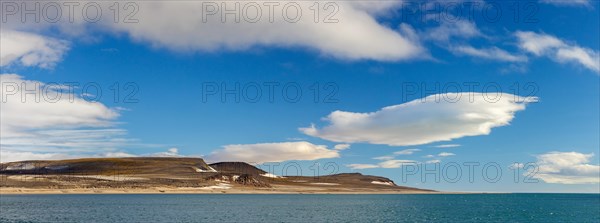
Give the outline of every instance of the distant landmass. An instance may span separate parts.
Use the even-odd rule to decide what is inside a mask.
[[[181,158],[137,157],[135,158],[91,158],[64,160],[42,160],[13,162],[0,164],[0,193],[6,194],[47,193],[266,193],[314,193],[319,194],[334,193],[349,194],[374,193],[436,193],[436,191],[400,186],[396,185],[392,180],[384,177],[364,175],[357,173],[345,173],[321,176],[278,176],[244,162],[219,162],[208,165],[202,158]]]

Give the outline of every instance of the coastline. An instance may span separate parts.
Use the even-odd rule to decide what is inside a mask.
[[[26,161],[1,164],[0,169],[0,195],[21,194],[465,194],[453,192],[443,192],[398,185],[388,178],[357,173],[340,173],[328,175],[312,176],[278,176],[243,162],[223,162],[207,164],[200,158],[91,158],[68,160],[40,161]]]
[[[294,191],[290,190],[244,189],[237,189],[232,188],[227,190],[207,190],[200,188],[159,188],[131,189],[113,189],[109,188],[87,189],[43,189],[21,188],[14,188],[0,188],[0,195],[25,195],[48,194],[56,195],[61,194],[266,194],[347,194],[414,194],[472,194],[474,193],[460,192],[450,192],[428,191],[354,191],[322,190],[304,190]]]

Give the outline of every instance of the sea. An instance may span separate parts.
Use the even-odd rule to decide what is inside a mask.
[[[303,194],[287,195],[186,194],[120,195],[98,194],[88,195],[0,195],[0,222],[162,222],[549,222],[600,222],[600,194],[434,194],[408,195],[309,195]]]

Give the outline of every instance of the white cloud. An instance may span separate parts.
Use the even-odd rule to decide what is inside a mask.
[[[87,101],[78,96],[67,91],[63,91],[62,87],[31,80],[26,80],[15,74],[0,74],[1,89],[0,138],[0,148],[3,154],[0,161],[47,158],[58,159],[98,154],[105,152],[113,152],[122,146],[127,145],[139,147],[148,145],[140,144],[137,140],[126,138],[127,130],[116,128],[115,120],[119,117],[118,109],[109,108],[100,103]],[[23,88],[36,91],[35,94],[25,94]]]
[[[467,45],[462,46],[452,47],[451,46],[450,51],[457,55],[466,55],[478,58],[500,61],[511,62],[527,62],[527,57],[522,55],[515,55],[497,47],[483,48],[478,49]]]
[[[367,1],[361,0],[356,0],[354,1],[348,1],[348,3],[352,5],[355,8],[359,10],[368,12],[369,14],[373,14],[375,15],[385,13],[401,7],[404,1],[400,0],[389,0],[379,1],[365,0]]]
[[[387,160],[377,164],[382,168],[399,168],[403,165],[413,165],[417,163],[416,161],[412,160]]]
[[[568,184],[573,184],[600,183],[600,166],[596,165],[590,164],[590,158],[594,156],[594,154],[586,154],[575,152],[549,152],[549,153],[538,155],[537,160],[538,169],[537,173],[531,172],[533,177],[540,179],[547,183]],[[534,171],[534,168],[529,168],[530,171]],[[525,175],[530,175],[530,173],[525,173]]]
[[[328,158],[335,158],[339,157],[339,150],[332,150],[323,145],[317,145],[304,141],[298,142],[263,143],[255,144],[247,144],[227,145],[222,147],[224,148],[214,151],[205,158],[211,162],[226,161],[240,161],[254,163],[277,162],[281,162],[291,160],[314,160]]]
[[[456,154],[447,152],[443,152],[438,154],[439,157],[444,157],[453,156]]]
[[[0,29],[0,57],[0,66],[5,66],[15,64],[26,66],[38,66],[44,68],[51,68],[62,59],[63,53],[69,49],[67,42],[60,40],[31,33],[9,30]]]
[[[350,164],[346,165],[346,166],[352,169],[364,169],[379,168],[379,166],[378,165],[370,164]]]
[[[109,152],[99,155],[101,157],[137,157],[137,155],[124,152]]]
[[[515,112],[524,110],[527,103],[538,101],[536,97],[522,97],[504,93],[464,93],[450,93],[434,95],[402,104],[386,107],[378,111],[367,113],[358,113],[342,111],[334,111],[324,119],[330,124],[320,129],[313,125],[298,129],[305,134],[336,142],[352,143],[365,142],[373,144],[384,144],[394,146],[405,146],[418,145],[441,141],[446,141],[467,136],[488,135],[494,127],[507,126],[514,117]]]
[[[2,111],[1,115],[2,119],[2,136],[22,135],[24,129],[66,128],[73,127],[103,127],[113,125],[112,121],[120,115],[115,109],[111,109],[100,103],[87,101],[73,94],[55,89],[52,85],[47,85],[41,82],[29,80],[24,80],[21,76],[14,74],[0,74],[0,81],[2,88]],[[30,90],[35,90],[35,94],[32,94]]]
[[[1,148],[14,150],[25,151],[50,152],[68,151],[79,152],[91,151],[96,152],[105,151],[112,151],[123,145],[130,145],[143,146],[136,141],[138,140],[124,138],[127,133],[125,129],[103,128],[87,128],[65,129],[53,128],[36,128],[20,129],[17,131],[9,131],[3,132],[8,128],[3,128],[1,137],[2,141]],[[76,128],[72,126],[69,128]]]
[[[334,146],[334,149],[337,150],[344,150],[350,148],[351,145],[349,144],[338,144]]]
[[[135,41],[148,44],[155,47],[181,52],[214,52],[247,50],[259,47],[306,48],[320,53],[324,55],[347,60],[367,60],[396,61],[423,57],[427,54],[420,44],[406,37],[402,30],[385,26],[379,23],[374,16],[399,6],[399,2],[390,1],[372,2],[335,1],[333,6],[326,7],[324,1],[319,4],[319,22],[314,21],[315,12],[310,9],[316,2],[300,1],[295,2],[283,1],[272,1],[267,3],[278,5],[268,6],[263,2],[201,1],[133,1],[138,9],[134,17],[138,21],[132,23],[114,22],[110,15],[94,24],[86,24],[79,12],[75,14],[75,22],[66,21],[61,24],[44,24],[49,27],[58,27],[65,32],[78,34],[83,33],[90,27],[116,34],[125,34]],[[29,26],[33,29],[41,29],[39,24],[23,24],[18,16],[9,16],[8,27],[24,27]],[[239,4],[240,16],[239,22],[235,21],[234,15],[225,15],[226,21],[222,22],[224,8],[233,9]],[[297,22],[290,22],[285,19],[296,17],[296,7],[303,11]],[[203,10],[214,6],[219,10],[213,16]],[[106,2],[96,2],[104,9],[111,7],[112,3]],[[262,13],[258,21],[251,21],[258,10]],[[335,10],[332,18],[337,22],[323,22]],[[284,14],[284,6],[295,6],[287,9],[286,18]],[[249,13],[244,17],[247,8]],[[69,10],[64,7],[63,12]]]
[[[441,159],[445,157],[453,156],[455,155],[454,153],[442,152],[437,155],[438,156],[430,154],[422,157],[431,159],[433,159],[428,161],[424,162],[426,163],[437,163],[441,162]],[[436,158],[434,159],[431,158]]]
[[[439,145],[433,146],[436,148],[450,148],[459,147],[462,145],[458,144],[441,144],[443,145]]]
[[[158,157],[180,157],[179,153],[178,148],[171,148],[166,151],[167,152],[162,152],[150,154],[147,156]]]
[[[543,3],[550,4],[560,6],[588,6],[590,5],[589,0],[541,0],[539,1]]]
[[[515,33],[520,42],[519,46],[523,49],[536,55],[539,56],[547,52],[552,49],[561,47],[565,45],[564,42],[553,36],[543,34],[539,34],[532,32],[527,32],[519,31]]]
[[[520,169],[525,167],[525,164],[521,163],[514,163],[510,165],[509,164],[509,169],[513,169],[512,170],[516,169]]]
[[[362,59],[382,60],[386,61],[407,59],[418,57],[423,53],[423,49],[406,38],[400,33],[377,23],[373,17],[354,4],[343,1],[336,2],[340,9],[336,16],[338,23],[314,23],[313,16],[303,15],[298,23],[289,23],[279,17],[271,24],[266,17],[257,23],[248,23],[243,21],[239,23],[222,23],[219,17],[209,18],[208,23],[203,23],[198,11],[202,4],[198,2],[154,2],[137,2],[140,6],[139,23],[133,24],[120,23],[113,25],[115,29],[128,33],[132,38],[159,46],[179,51],[192,49],[202,51],[212,51],[221,49],[230,50],[241,50],[256,46],[308,47],[319,51],[324,54],[338,58],[351,60]],[[299,1],[300,8],[306,10],[314,3]],[[223,1],[216,4],[230,4],[231,8],[232,2]],[[158,15],[170,15],[168,20]],[[268,8],[263,6],[263,11],[267,12]],[[165,31],[169,31],[170,35],[164,35]],[[280,2],[282,8],[286,2]]]
[[[467,21],[458,21],[454,22],[442,22],[439,26],[425,30],[422,34],[424,39],[432,41],[454,54],[460,56],[469,56],[489,60],[508,62],[527,62],[528,58],[523,55],[517,55],[506,51],[495,46],[483,48],[476,48],[465,43],[456,44],[455,42],[465,42],[470,39],[478,37],[489,38],[489,37],[483,34],[477,27],[475,23]]]
[[[588,69],[596,72],[600,72],[600,56],[599,52],[591,49],[581,47],[574,44],[570,44],[553,36],[541,33],[518,31],[515,34],[519,41],[519,47],[524,50],[537,56],[545,56],[560,63],[576,63],[581,65]]]
[[[374,164],[350,164],[346,166],[352,169],[359,169],[380,168],[399,168],[405,165],[414,165],[420,162],[413,160],[401,160],[395,159],[395,155],[410,155],[415,153],[413,152],[422,151],[419,149],[407,149],[401,151],[395,152],[394,155],[374,157],[373,159],[377,160],[381,160],[381,162]],[[439,154],[438,153],[438,157],[446,157],[456,155],[452,153],[443,152]],[[424,162],[427,164],[439,163],[442,161],[439,159],[434,159],[430,160]],[[428,155],[424,158],[434,158],[434,155]]]
[[[391,160],[395,158],[394,156],[378,156],[380,157],[375,157],[372,159],[381,160]]]
[[[452,38],[456,38],[467,39],[477,37],[482,37],[484,36],[478,29],[474,23],[466,21],[458,21],[454,22],[444,22],[440,24],[440,26],[429,29],[424,32],[423,35],[425,39],[431,40],[439,42],[449,42]]]
[[[403,166],[404,165],[414,165],[418,163],[417,161],[411,160],[399,160],[389,159],[391,160],[386,160],[376,164],[351,164],[345,165],[348,167],[352,169],[361,169],[380,168],[399,168]]]
[[[113,158],[124,157],[182,157],[182,155],[179,155],[176,148],[171,148],[165,152],[161,152],[155,153],[138,155],[120,151],[112,151],[100,153],[96,153],[95,151],[82,151],[86,153],[73,153],[72,151],[68,151],[63,150],[58,152],[38,152],[20,151],[16,151],[4,149],[0,150],[0,162],[4,163],[9,162],[29,160],[61,160],[66,159],[89,158],[98,158],[109,157]]]
[[[410,155],[416,152],[421,151],[420,149],[407,149],[399,151],[392,153],[395,155]]]
[[[27,152],[13,151],[4,149],[0,149],[0,163],[19,161],[30,160],[57,160],[68,159],[79,158],[78,156],[74,156],[62,153],[43,153]]]
[[[441,160],[437,159],[433,159],[435,160],[430,160],[426,161],[426,164],[430,164],[441,163]]]
[[[397,151],[395,152],[391,155],[375,157],[372,159],[378,160],[382,160],[387,161],[394,160],[396,156],[401,155],[411,155],[415,153],[415,152],[422,151],[419,149],[404,149],[406,150]],[[378,165],[381,166],[384,162],[383,162]]]

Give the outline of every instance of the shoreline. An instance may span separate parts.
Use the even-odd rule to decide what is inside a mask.
[[[42,189],[20,188],[0,188],[0,195],[37,195],[46,194],[50,195],[69,194],[258,194],[262,195],[275,194],[331,194],[350,195],[354,194],[358,195],[363,194],[367,195],[372,194],[484,194],[482,193],[454,192],[424,191],[345,191],[323,190],[290,191],[262,190],[258,189],[254,190],[235,189],[221,190],[204,190],[200,188],[159,188],[137,189],[55,189]]]

